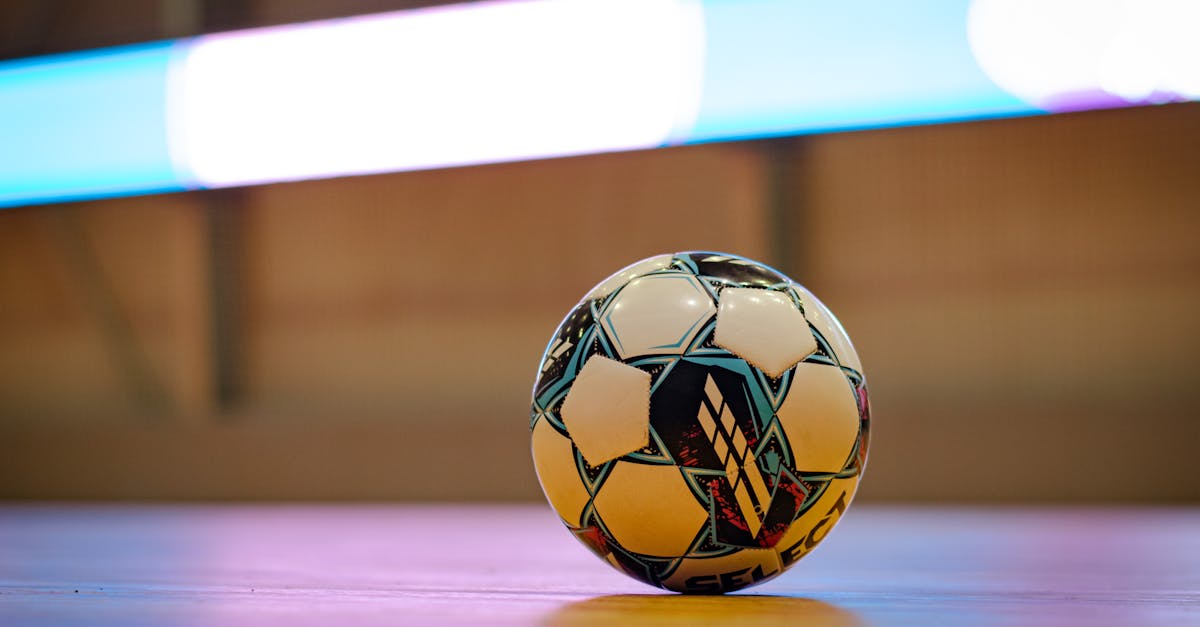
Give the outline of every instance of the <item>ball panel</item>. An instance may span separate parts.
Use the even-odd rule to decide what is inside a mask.
[[[827,306],[808,290],[801,285],[793,285],[791,289],[795,292],[804,308],[804,316],[813,327],[820,333],[836,354],[836,358],[842,365],[862,373],[862,364],[847,334],[840,323]]]
[[[655,575],[657,568],[664,561],[636,557],[618,545],[608,532],[596,524],[591,524],[587,527],[577,528],[568,526],[574,536],[597,556],[616,570],[647,584],[657,586],[660,578]],[[588,518],[591,522],[596,523],[594,511]]]
[[[590,465],[596,466],[646,446],[649,440],[650,375],[640,369],[594,354],[583,366],[566,397],[561,408],[562,419],[572,439]]]
[[[667,267],[672,263],[673,255],[665,254],[648,258],[632,264],[615,273],[597,285],[584,297],[584,301],[603,298],[635,278]]]
[[[571,441],[562,435],[546,420],[542,419],[534,425],[532,437],[532,450],[536,473],[540,483],[549,501],[562,520],[573,526],[580,525],[582,512],[590,497],[579,475]]]
[[[729,282],[745,286],[768,287],[789,284],[789,279],[781,273],[763,264],[742,257],[716,252],[689,252],[676,254],[676,258],[695,266],[697,274],[714,277]]]
[[[714,343],[741,357],[773,378],[777,378],[786,370],[817,350],[817,344],[802,313],[784,293],[754,288],[727,288],[721,292]]]
[[[796,366],[791,389],[783,404],[776,412],[792,448],[796,470],[806,472],[837,473],[844,468],[859,433],[860,421],[856,394],[845,376],[838,367],[823,364],[801,363]]]
[[[600,317],[602,326],[623,360],[642,355],[682,354],[706,321],[715,313],[716,309],[708,293],[694,276],[678,273],[663,273],[636,278],[618,292],[606,306]]]
[[[654,465],[617,461],[594,499],[595,508],[600,518],[618,544],[626,550],[643,555],[666,557],[677,557],[685,554],[708,518],[708,512],[696,499],[683,480],[679,469],[672,465]]]
[[[671,575],[662,580],[661,585],[667,589],[679,592],[709,594],[734,591],[772,578],[782,571],[778,553],[771,549],[743,549],[733,553],[717,557],[693,558],[685,558]]]
[[[575,358],[575,354],[590,335],[589,332],[595,327],[589,302],[581,302],[562,321],[544,351],[534,388],[535,398],[546,392],[549,387],[557,384],[566,373],[569,365]]]

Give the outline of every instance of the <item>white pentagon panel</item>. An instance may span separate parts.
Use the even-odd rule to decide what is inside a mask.
[[[573,448],[570,440],[560,434],[544,419],[540,419],[534,427],[532,437],[532,451],[536,472],[540,483],[551,504],[562,519],[573,527],[581,524],[581,513],[590,496],[583,483],[576,465]]]
[[[828,308],[813,294],[804,287],[797,285],[793,285],[793,289],[803,305],[807,319],[822,335],[833,350],[840,363],[862,374],[862,364],[847,334],[840,323]]]
[[[816,340],[812,335],[804,316],[787,295],[780,292],[750,288],[727,288],[721,292],[714,343],[741,357],[772,377],[778,377],[792,366],[817,350]]]
[[[793,452],[795,468],[800,471],[837,473],[844,467],[859,432],[860,420],[855,394],[844,374],[838,367],[823,364],[803,363],[797,365],[790,389],[783,404],[776,413]]]
[[[575,444],[589,464],[595,466],[646,446],[649,441],[650,373],[602,356],[595,355],[589,358],[575,379],[561,409],[562,420]]]
[[[669,266],[673,258],[672,254],[665,254],[648,258],[634,263],[612,275],[597,285],[585,296],[583,300],[589,300],[606,296],[632,279]]]
[[[595,506],[606,527],[621,546],[632,552],[661,557],[677,557],[686,554],[694,538],[708,519],[708,511],[696,500],[676,466],[650,465],[619,461],[614,466],[595,497]]]
[[[690,342],[716,310],[707,291],[692,274],[664,273],[635,278],[616,295],[601,315],[601,324],[622,358],[644,355],[667,354],[682,354]]]

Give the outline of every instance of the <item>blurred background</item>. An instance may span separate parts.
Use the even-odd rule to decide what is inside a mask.
[[[528,450],[528,401],[536,364],[557,322],[589,287],[630,262],[658,253],[696,249],[727,251],[768,262],[810,288],[840,316],[865,363],[875,417],[863,501],[1076,502],[1195,502],[1200,496],[1200,384],[1200,103],[1179,104],[847,132],[0,209],[0,498],[130,500],[540,500]],[[129,0],[120,5],[79,0],[0,1],[0,59],[437,4],[394,0]]]

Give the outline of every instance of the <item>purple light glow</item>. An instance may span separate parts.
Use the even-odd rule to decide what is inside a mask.
[[[1200,99],[1200,4],[1192,0],[1150,0],[1135,2],[1117,0],[973,0],[968,24],[972,52],[990,78],[999,86],[1035,106],[1055,112]]]

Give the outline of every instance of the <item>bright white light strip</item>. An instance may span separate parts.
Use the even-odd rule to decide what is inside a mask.
[[[996,84],[1036,106],[1055,111],[1200,99],[1200,2],[1194,0],[973,0],[970,10],[969,31],[972,50],[981,67]]]
[[[1193,100],[1200,100],[1200,0],[952,0],[819,2],[788,0],[494,0],[0,63],[0,207],[61,200],[443,167],[636,149],[690,143]]]
[[[703,70],[703,17],[698,3],[677,0],[538,0],[516,3],[486,3],[206,36],[196,39],[173,71],[187,80],[175,80],[169,108],[172,152],[201,185],[214,187],[657,147],[667,143],[695,111]]]

